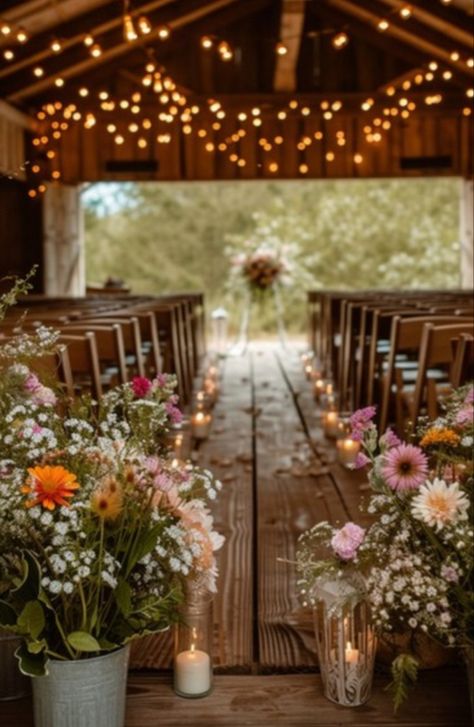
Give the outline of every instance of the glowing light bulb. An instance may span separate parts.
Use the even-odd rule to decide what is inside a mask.
[[[87,34],[84,38],[84,42],[83,40],[85,46],[90,47],[94,44],[94,39],[92,35],[91,34]]]
[[[385,19],[383,19],[378,22],[377,27],[379,31],[384,32],[389,28],[389,22]]]
[[[100,57],[102,53],[102,49],[100,45],[96,43],[92,45],[90,49],[90,53],[92,57],[96,58]]]
[[[275,49],[276,53],[281,56],[287,55],[288,51],[288,47],[281,41],[276,44]]]
[[[165,25],[163,25],[158,28],[158,36],[161,40],[165,40],[169,38],[171,34],[171,30],[169,26]]]
[[[24,29],[20,27],[17,32],[16,37],[17,41],[22,44],[26,43],[28,40],[28,36],[25,30]]]
[[[149,20],[146,16],[140,16],[138,20],[138,27],[140,31],[143,35],[147,35],[151,32],[152,28],[151,24]]]
[[[332,42],[333,47],[337,50],[342,49],[348,45],[349,41],[349,37],[347,33],[343,32],[338,33],[333,37]]]
[[[403,6],[400,10],[400,15],[403,19],[407,19],[411,17],[412,13],[412,9],[408,6]]]
[[[5,60],[9,61],[13,60],[15,56],[14,52],[10,49],[5,49],[3,53]]]
[[[62,48],[61,42],[57,39],[53,39],[53,40],[50,45],[50,48],[52,52],[57,53],[61,52]]]
[[[34,68],[33,73],[38,79],[44,75],[44,70],[42,67],[38,66]]]
[[[131,15],[127,13],[123,18],[123,29],[124,39],[128,42],[132,42],[138,38],[134,25],[133,20]]]
[[[213,41],[211,37],[207,36],[203,36],[200,41],[201,47],[207,50],[213,47]]]

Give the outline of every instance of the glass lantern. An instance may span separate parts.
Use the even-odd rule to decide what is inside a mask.
[[[212,652],[213,635],[212,624],[212,595],[205,589],[190,589],[182,609],[181,620],[175,628],[174,683],[174,688],[177,695],[186,698],[201,698],[206,696],[211,692],[213,679]]]
[[[211,315],[213,336],[213,346],[216,352],[221,356],[225,355],[227,348],[228,341],[227,337],[228,321],[228,312],[222,307],[214,310]]]
[[[314,604],[314,618],[317,650],[325,696],[331,701],[344,706],[359,706],[367,702],[371,694],[376,646],[376,639],[362,577],[357,573],[330,580],[319,580],[313,594]]]
[[[340,414],[339,416],[337,440],[336,444],[338,456],[338,460],[341,465],[349,469],[353,467],[356,461],[361,447],[360,442],[355,439],[351,436],[352,432],[352,428],[349,414]]]

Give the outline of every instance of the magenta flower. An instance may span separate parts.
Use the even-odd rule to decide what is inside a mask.
[[[173,425],[174,424],[181,424],[183,417],[182,412],[172,403],[169,401],[165,403],[165,408],[168,415]]]
[[[39,379],[35,374],[30,372],[27,376],[24,382],[24,387],[27,392],[33,393],[41,387],[41,383]]]
[[[350,422],[352,429],[351,438],[359,442],[363,438],[363,433],[373,425],[372,420],[376,413],[376,407],[372,406],[367,406],[369,407],[362,408],[355,411],[350,418]]]
[[[474,387],[471,386],[465,397],[464,402],[466,404],[474,404]]]
[[[348,522],[340,529],[336,531],[331,540],[331,545],[336,555],[345,561],[352,560],[355,558],[358,549],[364,539],[365,533],[364,529],[352,522]]]
[[[392,429],[388,428],[387,429],[380,439],[380,444],[385,447],[390,448],[398,446],[402,444],[402,440],[395,434]]]
[[[137,398],[145,398],[149,392],[153,383],[145,377],[137,376],[133,378],[131,384],[134,395]]]
[[[350,467],[350,469],[361,469],[370,463],[370,459],[363,452],[359,452],[356,457],[355,461],[354,462]]]
[[[391,449],[387,452],[384,458],[384,464],[381,470],[382,474],[390,488],[396,491],[402,491],[415,489],[421,485],[426,479],[428,472],[428,461],[426,456],[419,447],[403,443],[398,446]]]

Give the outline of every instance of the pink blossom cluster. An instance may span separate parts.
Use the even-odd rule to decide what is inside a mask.
[[[43,385],[35,373],[29,372],[24,382],[24,388],[30,395],[32,401],[36,404],[42,406],[54,406],[57,402],[57,398],[52,389]]]
[[[373,421],[372,421],[376,413],[376,406],[367,406],[369,407],[362,408],[355,411],[350,418],[350,423],[352,428],[351,437],[353,440],[360,441],[363,437],[364,432],[368,429],[374,426]]]
[[[365,530],[353,522],[348,522],[340,529],[335,532],[331,540],[331,546],[338,557],[345,561],[353,560],[356,557],[358,548],[363,542],[365,534]]]

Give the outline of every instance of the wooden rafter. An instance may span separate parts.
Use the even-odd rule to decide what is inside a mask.
[[[451,59],[452,46],[446,47],[446,41],[426,39],[427,34],[418,35],[410,29],[409,25],[402,20],[398,21],[392,20],[383,36],[390,36],[416,49],[428,57],[442,61],[465,75],[471,75],[469,69],[459,68],[458,64]],[[383,14],[383,5],[373,0],[369,3],[364,0],[324,0],[327,4],[343,11],[347,14],[371,26],[375,34],[378,21]]]
[[[117,11],[118,6],[115,1],[111,6],[112,13],[110,18],[104,22],[97,22],[101,15],[103,20],[107,9],[103,7],[99,13],[90,13],[85,16],[82,22],[78,23],[77,19],[66,26],[61,26],[61,37],[64,33],[65,38],[61,40],[63,53],[75,46],[82,43],[85,34],[90,32],[96,38],[116,28],[120,28],[123,21],[121,13]],[[0,70],[0,78],[6,77],[18,72],[25,68],[42,62],[49,58],[55,57],[55,53],[50,48],[48,43],[51,39],[50,32],[36,37],[28,47],[29,51],[31,44],[36,50],[15,63],[12,63]],[[143,4],[134,6],[135,14],[146,14],[165,6],[176,2],[176,0],[152,0]]]
[[[51,0],[30,0],[29,2],[17,3],[9,9],[0,12],[1,18],[16,25],[20,25],[32,36],[69,21],[102,5],[106,4],[110,0],[62,0],[62,2],[51,2]],[[8,39],[2,37],[0,45],[8,44]]]
[[[286,55],[277,55],[274,77],[274,87],[275,91],[292,91],[296,89],[297,83],[297,65],[302,37],[305,13],[305,4],[304,0],[282,0],[282,4],[280,28],[280,40],[285,46],[287,50]]]
[[[472,46],[472,19],[467,13],[452,6],[445,6],[438,2],[433,2],[433,0],[411,0],[410,7],[412,11],[412,16],[422,22],[456,41],[464,44],[468,46]],[[399,0],[382,0],[385,4],[389,5],[392,9],[400,7]]]
[[[60,73],[61,77],[66,80],[71,79],[93,70],[112,60],[122,57],[137,48],[142,48],[147,44],[159,38],[159,29],[157,28],[149,34],[131,42],[122,41],[104,50],[99,58],[87,58],[62,69]],[[213,0],[213,2],[203,2],[197,5],[191,10],[168,21],[171,30],[178,30],[183,27],[237,2],[237,0]],[[51,78],[45,78],[38,81],[31,83],[8,96],[9,102],[17,102],[38,94],[51,87]]]

